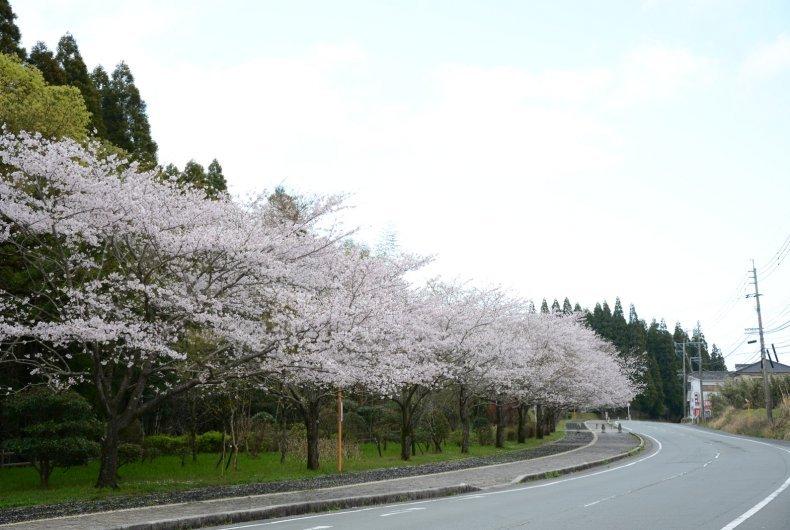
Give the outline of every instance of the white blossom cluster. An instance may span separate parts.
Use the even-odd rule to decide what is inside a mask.
[[[286,385],[323,389],[355,387],[390,396],[409,386],[457,385],[473,394],[503,395],[553,406],[596,407],[625,405],[638,391],[634,369],[607,343],[584,325],[579,315],[536,315],[528,303],[495,289],[483,289],[435,280],[418,287],[406,280],[408,273],[424,265],[424,259],[393,253],[375,254],[353,242],[331,222],[342,203],[334,197],[299,202],[298,213],[264,197],[243,204],[226,196],[211,201],[200,189],[185,189],[123,160],[102,156],[97,146],[84,147],[70,140],[50,141],[35,135],[0,135],[0,240],[4,256],[13,256],[26,273],[25,289],[0,292],[0,360],[22,363],[53,384],[69,386],[89,379],[105,394],[111,391],[141,403],[151,394],[164,397],[195,386],[263,375]]]

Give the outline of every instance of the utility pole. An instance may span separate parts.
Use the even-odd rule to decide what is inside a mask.
[[[690,405],[688,401],[688,393],[687,389],[688,385],[686,364],[685,343],[681,343],[675,342],[674,344],[676,353],[682,357],[683,369],[683,390],[682,394],[683,398],[683,417],[686,418],[691,416],[690,409]]]
[[[705,385],[702,384],[702,341],[697,340],[697,357],[698,361],[697,367],[697,371],[699,374],[699,406],[700,414],[699,418],[701,424],[705,419]]]
[[[769,384],[768,369],[765,357],[767,352],[765,346],[762,319],[761,314],[760,295],[758,287],[758,280],[754,260],[752,260],[752,274],[754,289],[754,293],[746,297],[754,296],[756,303],[756,309],[758,321],[760,352],[766,409],[767,417],[769,423],[773,423],[771,390]]]

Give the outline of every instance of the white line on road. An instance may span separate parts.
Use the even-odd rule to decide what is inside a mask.
[[[427,508],[421,507],[412,507],[414,508],[410,508],[393,512],[389,512],[384,514],[381,514],[380,517],[385,517],[407,513],[420,510],[424,510]]]
[[[786,481],[778,488],[758,503],[722,528],[722,530],[731,530],[735,528],[758,512],[790,486],[790,476]],[[767,446],[783,451],[790,454],[790,450],[784,448],[777,445],[741,437],[732,436],[706,431],[701,431],[714,436],[739,440]]]
[[[322,530],[326,529],[333,528],[333,526],[321,525],[317,526],[316,526],[305,529],[306,530]]]
[[[647,456],[626,464],[610,468],[605,470],[573,477],[558,480],[542,484],[517,488],[474,494],[474,498],[517,492],[545,487],[567,482],[586,478],[629,467],[654,457],[660,453],[663,447],[661,442],[652,436],[640,433],[640,435],[646,436],[652,440],[657,444],[658,448],[655,452]],[[254,524],[227,527],[223,530],[237,530],[237,529],[272,525],[295,521],[322,517],[342,515],[383,508],[380,506],[376,506],[366,508],[298,517]],[[460,496],[462,497],[429,499],[420,501],[415,501],[400,505],[405,506],[417,504],[424,504],[438,502],[445,502],[449,500],[458,500],[467,498],[469,496]]]

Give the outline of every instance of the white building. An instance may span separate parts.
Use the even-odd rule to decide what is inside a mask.
[[[711,397],[719,393],[719,388],[730,375],[728,371],[702,371],[702,394],[704,394],[705,406],[705,418],[711,417]],[[697,372],[688,374],[688,381],[686,399],[687,410],[691,418],[699,418],[701,412],[700,389],[700,380],[699,375]]]

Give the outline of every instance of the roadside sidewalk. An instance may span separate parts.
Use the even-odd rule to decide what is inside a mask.
[[[629,455],[641,446],[641,440],[633,435],[608,429],[605,433],[593,429],[594,437],[590,444],[563,453],[527,460],[444,472],[319,489],[200,501],[141,508],[137,508],[50,519],[28,521],[0,526],[4,529],[97,529],[101,528],[132,529],[157,529],[192,528],[335,509],[428,498],[457,494],[519,482],[551,477],[605,463]]]

